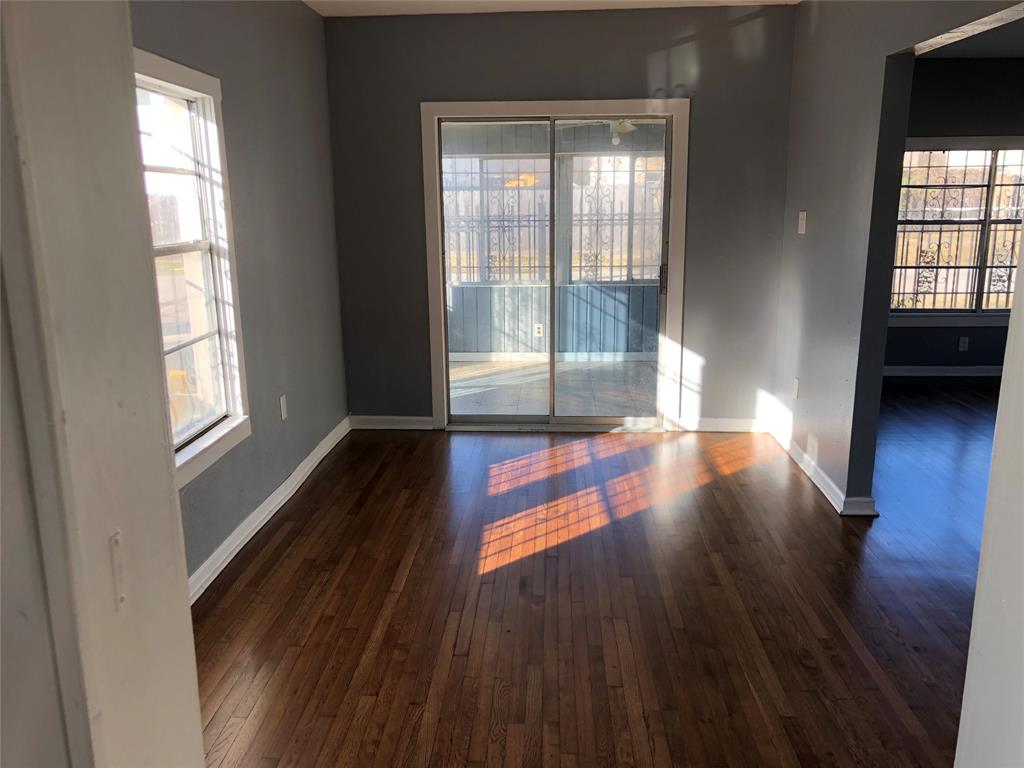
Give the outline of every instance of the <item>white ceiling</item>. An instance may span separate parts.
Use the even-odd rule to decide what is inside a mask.
[[[432,14],[512,12],[538,11],[593,10],[734,5],[795,4],[800,0],[304,0],[306,4],[322,16],[378,16]]]

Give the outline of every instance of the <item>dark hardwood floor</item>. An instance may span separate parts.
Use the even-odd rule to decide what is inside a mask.
[[[981,422],[995,410],[967,397],[946,410],[959,429],[954,446],[926,425],[912,396],[893,391],[885,407],[878,462],[880,519],[841,519],[769,436],[729,434],[631,434],[583,435],[353,432],[330,454],[302,489],[239,554],[194,607],[194,621],[207,760],[210,766],[375,765],[595,766],[952,765],[962,689],[987,466]]]

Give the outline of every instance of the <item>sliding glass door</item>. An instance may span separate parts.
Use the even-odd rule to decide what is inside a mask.
[[[659,335],[663,322],[663,307],[668,119],[660,118],[551,119],[440,121],[439,141],[449,414],[451,421],[599,421],[657,417]]]
[[[654,417],[657,412],[657,362],[661,304],[660,280],[663,251],[663,206],[665,183],[666,120],[615,119],[611,120],[559,120],[555,122],[556,235],[555,248],[556,350],[554,358],[554,415],[578,417]]]

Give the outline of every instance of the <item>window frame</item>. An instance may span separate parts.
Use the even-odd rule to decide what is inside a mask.
[[[967,220],[967,224],[975,221],[980,227],[977,261],[974,267],[977,275],[974,298],[974,305],[972,309],[892,308],[892,283],[890,279],[890,318],[898,325],[924,325],[944,324],[942,319],[958,322],[969,320],[971,324],[984,325],[1005,325],[1011,309],[1007,308],[984,309],[984,300],[990,235],[993,226],[1005,221],[992,219],[992,197],[995,178],[997,153],[1002,150],[1024,149],[1024,136],[961,136],[956,137],[907,137],[903,152],[954,151],[969,150],[990,152],[990,166],[986,188],[984,215],[978,220]],[[892,270],[896,269],[895,250],[892,257]],[[897,214],[897,226],[905,221]],[[901,183],[900,191],[906,186]],[[943,223],[937,219],[934,224]],[[933,317],[937,322],[929,322]]]
[[[251,427],[239,308],[236,264],[219,79],[137,48],[134,52],[134,85],[188,101],[195,107],[198,119],[194,132],[200,165],[210,168],[209,173],[198,172],[205,241],[208,245],[213,275],[218,338],[222,363],[226,415],[174,446],[176,483],[179,489],[191,481],[251,434]],[[151,259],[164,255],[171,249],[151,246]],[[165,390],[164,412],[170,413],[169,399]],[[167,438],[173,444],[169,421]],[[140,166],[144,167],[139,139]],[[161,355],[166,359],[161,335]]]

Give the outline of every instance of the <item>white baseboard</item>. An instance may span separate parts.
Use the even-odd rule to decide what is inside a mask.
[[[911,377],[915,376],[928,377],[950,377],[954,376],[973,377],[1002,376],[1002,366],[996,365],[972,366],[924,366],[902,365],[900,366],[884,366],[882,375],[887,376]]]
[[[766,431],[754,418],[700,418],[697,422],[695,431],[710,432],[762,432]]]
[[[369,430],[430,430],[434,428],[432,417],[398,416],[365,416],[353,415],[348,418],[352,429]]]
[[[843,514],[846,499],[844,494],[828,474],[808,455],[797,444],[790,442],[789,446],[780,443],[794,461],[818,488],[838,513]]]
[[[693,431],[708,432],[729,432],[768,433],[773,437],[822,493],[839,514],[845,516],[877,516],[874,505],[874,500],[870,497],[846,497],[829,475],[796,444],[787,439],[783,439],[771,425],[770,420],[751,418],[699,418]]]
[[[853,516],[876,517],[878,516],[873,497],[853,497],[849,496],[845,498],[843,508],[839,513],[844,516]]]
[[[190,602],[194,603],[237,553],[283,505],[299,488],[312,471],[323,459],[351,430],[351,417],[347,417],[328,433],[313,450],[295,469],[288,478],[243,521],[199,568],[188,579]]]
[[[878,517],[874,500],[870,497],[848,497],[819,465],[797,445],[792,442],[787,446],[777,435],[773,435],[793,460],[811,480],[840,515],[845,516]]]

